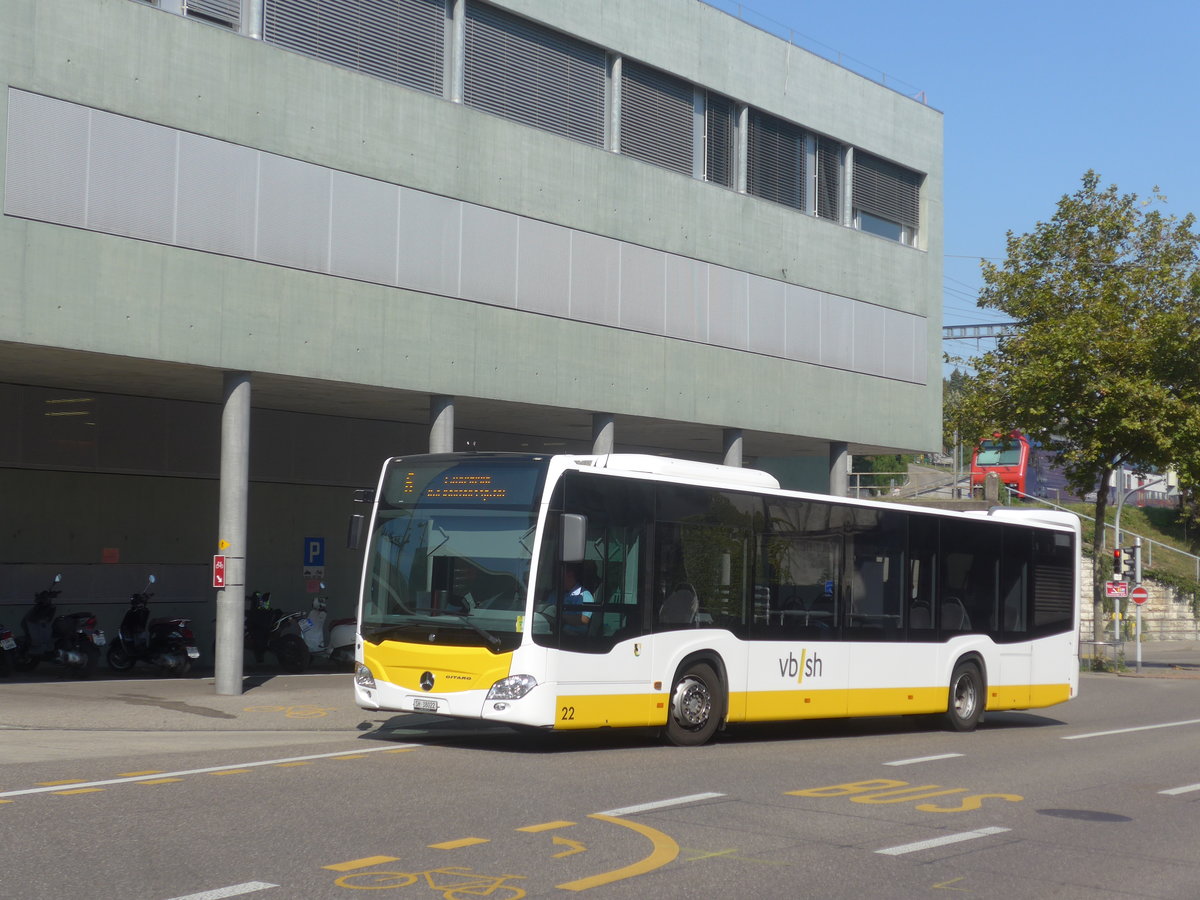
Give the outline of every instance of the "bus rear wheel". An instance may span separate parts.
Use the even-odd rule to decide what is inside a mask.
[[[985,699],[982,675],[977,665],[971,662],[961,662],[955,667],[950,683],[948,698],[948,707],[944,721],[949,729],[961,732],[973,731],[982,717]]]
[[[677,679],[671,693],[666,730],[666,736],[669,742],[678,746],[699,746],[710,740],[719,725],[722,709],[722,690],[719,678],[711,666],[704,663],[696,663],[684,670]]]

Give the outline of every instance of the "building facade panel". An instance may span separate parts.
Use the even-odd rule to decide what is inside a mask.
[[[83,559],[116,532],[123,478],[145,479],[163,515],[171,482],[194,518],[213,497],[222,374],[249,371],[255,391],[252,507],[331,515],[344,493],[383,453],[422,450],[434,401],[455,403],[456,441],[479,440],[490,449],[588,451],[596,422],[613,417],[617,447],[720,460],[728,434],[742,434],[747,458],[780,457],[789,472],[827,473],[830,449],[931,450],[940,436],[941,114],[693,0],[517,0],[357,4],[366,14],[311,20],[295,0],[266,0],[262,41],[242,17],[174,15],[132,0],[8,0],[0,47],[0,152],[5,153],[0,242],[0,401],[20,425],[0,436],[0,478],[27,502],[68,489],[93,499],[94,520],[60,552]],[[801,180],[756,171],[751,192],[740,148],[751,113],[791,139],[773,158]],[[205,529],[191,525],[175,540],[149,534],[126,553],[192,567]],[[288,579],[285,528],[256,540],[262,576]],[[96,417],[51,416],[57,403],[92,403]],[[852,204],[854,177],[873,178],[875,194]],[[30,542],[53,540],[47,523],[36,522]],[[657,110],[670,110],[672,127],[656,133]],[[617,114],[624,84],[632,99],[624,120]]]

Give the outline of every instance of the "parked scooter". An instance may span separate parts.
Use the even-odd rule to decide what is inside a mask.
[[[303,672],[309,664],[310,652],[302,634],[299,622],[302,614],[298,612],[286,614],[271,607],[270,592],[256,592],[247,596],[248,607],[246,612],[245,631],[246,648],[252,652],[257,663],[264,662],[268,651],[274,654],[281,668],[288,672],[297,673]]]
[[[299,626],[311,657],[327,659],[336,666],[351,669],[355,659],[356,619],[348,617],[329,621],[327,611],[327,598],[323,596],[316,596],[308,616],[299,620]]]
[[[99,663],[100,649],[106,644],[104,632],[97,627],[96,618],[91,612],[79,612],[57,615],[53,601],[61,592],[54,587],[35,594],[34,605],[22,619],[22,634],[18,636],[14,666],[19,671],[32,671],[42,661],[57,661],[81,677],[90,678]],[[55,586],[61,583],[62,575],[56,575],[52,581]]]
[[[10,675],[13,669],[13,661],[16,651],[16,640],[13,630],[0,622],[0,677],[6,677]]]
[[[182,617],[150,617],[149,600],[153,595],[149,589],[157,580],[152,573],[144,590],[131,595],[130,608],[123,617],[118,632],[107,653],[107,663],[114,671],[123,672],[131,670],[138,661],[147,662],[174,676],[183,676],[190,670],[193,660],[198,659],[199,653],[190,624],[191,619]]]

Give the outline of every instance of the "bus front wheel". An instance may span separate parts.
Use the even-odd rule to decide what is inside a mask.
[[[719,724],[721,716],[721,686],[718,676],[709,664],[697,663],[690,666],[681,673],[672,689],[666,731],[666,736],[669,742],[678,746],[699,746],[711,739]]]
[[[948,698],[948,707],[945,717],[945,723],[952,730],[962,732],[974,731],[983,714],[985,695],[982,675],[977,665],[971,662],[961,662],[955,667],[950,683]]]

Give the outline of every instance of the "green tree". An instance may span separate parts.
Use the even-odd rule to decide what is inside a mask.
[[[1098,174],[1088,170],[1077,193],[1061,197],[1053,217],[1022,236],[1007,233],[1007,257],[1002,266],[984,262],[979,306],[1007,314],[1017,331],[975,361],[975,372],[965,387],[958,415],[967,440],[998,430],[1021,429],[1054,451],[1073,488],[1081,494],[1096,491],[1096,522],[1104,522],[1110,477],[1120,466],[1174,468],[1200,477],[1200,281],[1195,217],[1166,215],[1158,207],[1165,201],[1156,187],[1149,201],[1100,186]],[[1104,529],[1097,527],[1094,541],[1096,636],[1102,635],[1102,588],[1107,560]]]

